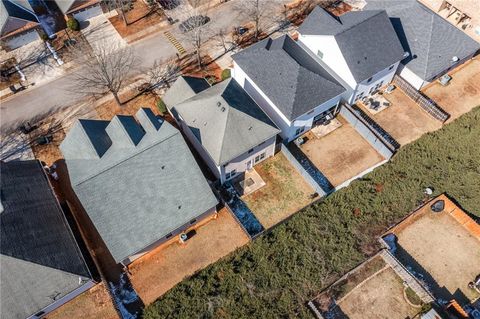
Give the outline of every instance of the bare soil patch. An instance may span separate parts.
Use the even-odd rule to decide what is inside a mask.
[[[325,136],[317,139],[310,131],[306,135],[309,140],[301,146],[302,150],[322,173],[324,174],[333,186],[337,186],[384,160],[384,158],[360,135],[356,131],[353,127],[340,116],[336,117],[342,122],[342,126]]]
[[[371,116],[378,124],[390,134],[403,146],[417,139],[424,134],[438,129],[442,126],[441,122],[436,120],[427,113],[411,99],[398,87],[392,93],[383,95],[392,105],[377,114]],[[365,111],[369,114],[367,110]]]
[[[255,170],[260,174],[266,185],[251,194],[247,195],[243,199],[264,227],[268,228],[278,223],[313,201],[311,195],[315,192],[310,186],[288,161],[282,153],[279,153],[274,156],[255,166]]]
[[[480,105],[480,57],[478,57],[460,66],[453,71],[449,73],[452,78],[451,82],[447,86],[443,86],[436,81],[425,88],[423,92],[432,99],[447,112],[451,115],[447,123],[470,111],[476,106]]]
[[[165,22],[166,18],[158,8],[154,10],[150,8],[141,0],[137,0],[133,2],[133,9],[129,10],[125,14],[128,25],[126,26],[122,17],[121,14],[110,18],[109,19],[110,22],[117,31],[122,38],[128,37],[133,35],[144,30],[149,27]]]
[[[176,241],[166,246],[162,246],[139,259],[129,266],[131,274],[130,278],[133,285],[144,303],[148,304],[154,301],[182,280],[233,251],[237,248],[246,244],[249,240],[246,234],[240,227],[234,218],[225,208],[219,211],[217,219],[213,220],[195,230],[196,234],[184,244],[180,244]]]
[[[104,319],[118,319],[118,316],[115,310],[107,290],[103,283],[99,283],[99,284],[57,309],[46,317],[49,319],[85,319],[89,318]]]
[[[473,281],[479,270],[480,260],[480,241],[453,217],[448,212],[434,213],[430,211],[429,204],[422,209],[422,215],[414,220],[411,224],[397,232],[398,242],[401,248],[398,255],[403,264],[410,265],[418,272],[425,276],[425,280],[430,284],[436,295],[446,300],[450,300],[453,296],[461,303],[480,297],[478,293],[467,287],[469,281]]]
[[[420,310],[409,305],[404,298],[403,294],[404,286],[402,280],[396,274],[393,269],[389,267],[378,273],[350,292],[348,296],[339,303],[342,312],[350,319],[364,318],[367,313],[369,318],[378,318],[403,319],[408,316],[413,317]]]

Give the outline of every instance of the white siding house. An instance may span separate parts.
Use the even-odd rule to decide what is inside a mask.
[[[267,39],[251,47],[240,52],[233,56],[234,62],[233,76],[237,81],[281,130],[280,136],[286,141],[290,141],[312,128],[316,123],[333,116],[341,100],[351,94],[341,83],[308,52],[287,35],[276,39]]]
[[[320,7],[316,7],[299,29],[299,41],[305,45],[312,53],[316,55],[350,86],[353,90],[352,95],[346,100],[350,103],[367,96],[376,91],[381,87],[391,82],[400,62],[404,57],[404,51],[392,25],[385,11],[378,11],[350,12],[338,17],[334,17]]]

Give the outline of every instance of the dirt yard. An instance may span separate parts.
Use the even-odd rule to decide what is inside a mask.
[[[46,319],[98,319],[119,319],[106,289],[102,282],[71,301],[62,306],[47,316]]]
[[[131,37],[140,32],[152,26],[159,25],[159,28],[161,23],[166,21],[166,17],[162,14],[160,10],[151,10],[142,0],[138,0],[133,2],[133,9],[126,12],[125,16],[128,23],[127,27],[121,15],[114,16],[108,19],[115,28],[122,38]],[[151,33],[159,31],[156,27]],[[135,41],[142,37],[135,37]]]
[[[250,208],[263,226],[267,229],[280,222],[308,204],[312,201],[311,195],[315,192],[313,189],[293,167],[282,153],[279,153],[274,156],[255,166],[255,169],[266,183],[262,188],[242,198]]]
[[[384,158],[360,135],[356,131],[353,127],[340,116],[338,118],[343,125],[327,135],[317,139],[311,132],[307,133],[308,141],[300,147],[302,150],[316,166],[327,178],[333,186],[337,186],[384,160]]]
[[[151,108],[154,113],[158,115],[159,113],[157,106],[157,102],[160,98],[156,94],[150,93],[143,94],[137,97],[133,98],[134,94],[137,93],[133,91],[126,92],[120,96],[122,102],[129,101],[120,106],[117,105],[114,99],[111,99],[104,103],[95,107],[95,109],[98,115],[98,119],[111,120],[114,116],[118,114],[125,115],[135,115],[138,110],[142,107],[146,107]]]
[[[400,89],[398,87],[390,94],[385,94],[384,97],[393,105],[374,115],[372,115],[367,111],[366,111],[378,124],[390,134],[403,146],[417,139],[424,134],[438,129],[442,126],[441,122],[436,120],[423,110]]]
[[[468,112],[476,106],[480,105],[480,57],[478,57],[461,66],[449,73],[452,78],[452,80],[448,86],[442,86],[437,80],[425,88],[423,92],[432,99],[447,112],[451,115],[451,116],[447,122],[449,122]]]
[[[183,245],[175,241],[169,245],[160,247],[131,264],[129,268],[132,275],[130,277],[133,285],[144,303],[147,305],[154,301],[182,280],[233,251],[237,248],[246,244],[249,240],[246,234],[240,227],[236,221],[226,209],[222,209],[218,214],[218,218],[209,222],[197,229],[197,234]]]
[[[411,265],[420,273],[424,275],[426,280],[431,284],[435,295],[449,301],[453,295],[460,303],[466,302],[480,295],[467,287],[468,282],[472,281],[479,272],[480,268],[480,241],[476,238],[452,216],[445,211],[438,213],[431,212],[429,206],[425,206],[422,210],[428,210],[420,217],[403,229],[396,233],[398,237],[398,242],[401,247],[398,253],[400,259],[404,264]]]
[[[398,277],[392,268],[388,267],[378,273],[352,290],[347,296],[338,303],[339,306],[347,318],[354,319],[366,318],[366,313],[370,319],[378,318],[403,319],[408,316],[412,317],[419,312],[420,308],[414,308],[407,303],[403,296],[404,287],[402,279]]]

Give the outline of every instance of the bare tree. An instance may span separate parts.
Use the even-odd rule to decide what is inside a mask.
[[[234,46],[234,42],[231,35],[227,30],[228,29],[220,29],[216,34],[216,39],[219,46],[223,48],[225,53],[226,53]]]
[[[275,3],[275,1],[265,0],[243,0],[235,6],[236,10],[245,17],[249,19],[253,22],[254,26],[254,37],[257,41],[267,16],[271,15],[271,10],[270,10]]]
[[[201,51],[206,41],[212,37],[212,31],[209,22],[210,19],[207,15],[208,9],[201,9],[193,7],[187,3],[183,3],[179,11],[181,11],[181,28],[184,33],[183,37],[193,48],[195,52],[197,63],[200,69],[202,66],[202,56]]]
[[[78,93],[95,97],[99,97],[111,92],[118,106],[122,105],[119,97],[119,93],[122,88],[134,69],[136,68],[138,60],[131,47],[122,45],[117,42],[103,40],[95,43],[91,49],[86,46],[81,47],[75,47],[74,55],[80,67],[72,74],[76,81],[71,90]]]
[[[155,60],[153,66],[146,72],[149,85],[151,89],[155,88],[163,83],[167,88],[170,88],[170,82],[176,78],[180,70],[179,65],[174,60],[166,61],[159,61]]]

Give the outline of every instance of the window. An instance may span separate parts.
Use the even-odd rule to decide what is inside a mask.
[[[364,92],[361,92],[361,93],[357,95],[355,99],[356,101],[362,98],[364,94]]]
[[[319,49],[317,52],[317,56],[321,59],[322,59],[324,55],[323,54]]]
[[[389,67],[389,70],[392,70],[394,67],[394,65],[393,65]]]
[[[302,131],[303,133],[305,129],[304,125],[303,127],[297,129],[295,135],[298,135],[302,133]]]
[[[230,179],[231,175],[230,171],[229,173],[226,173],[226,177],[225,175],[226,180]]]
[[[248,150],[248,154],[252,153],[254,151],[253,147],[252,149]]]
[[[372,77],[368,79],[367,82],[368,83],[370,83],[372,81],[373,77]]]
[[[266,154],[265,152],[261,154],[260,155],[260,160],[263,160],[265,158]]]
[[[232,178],[233,177],[236,175],[236,172],[237,174],[236,170],[232,170],[230,173]]]
[[[257,157],[256,155],[254,162],[257,163],[260,161],[260,155],[258,155]]]

